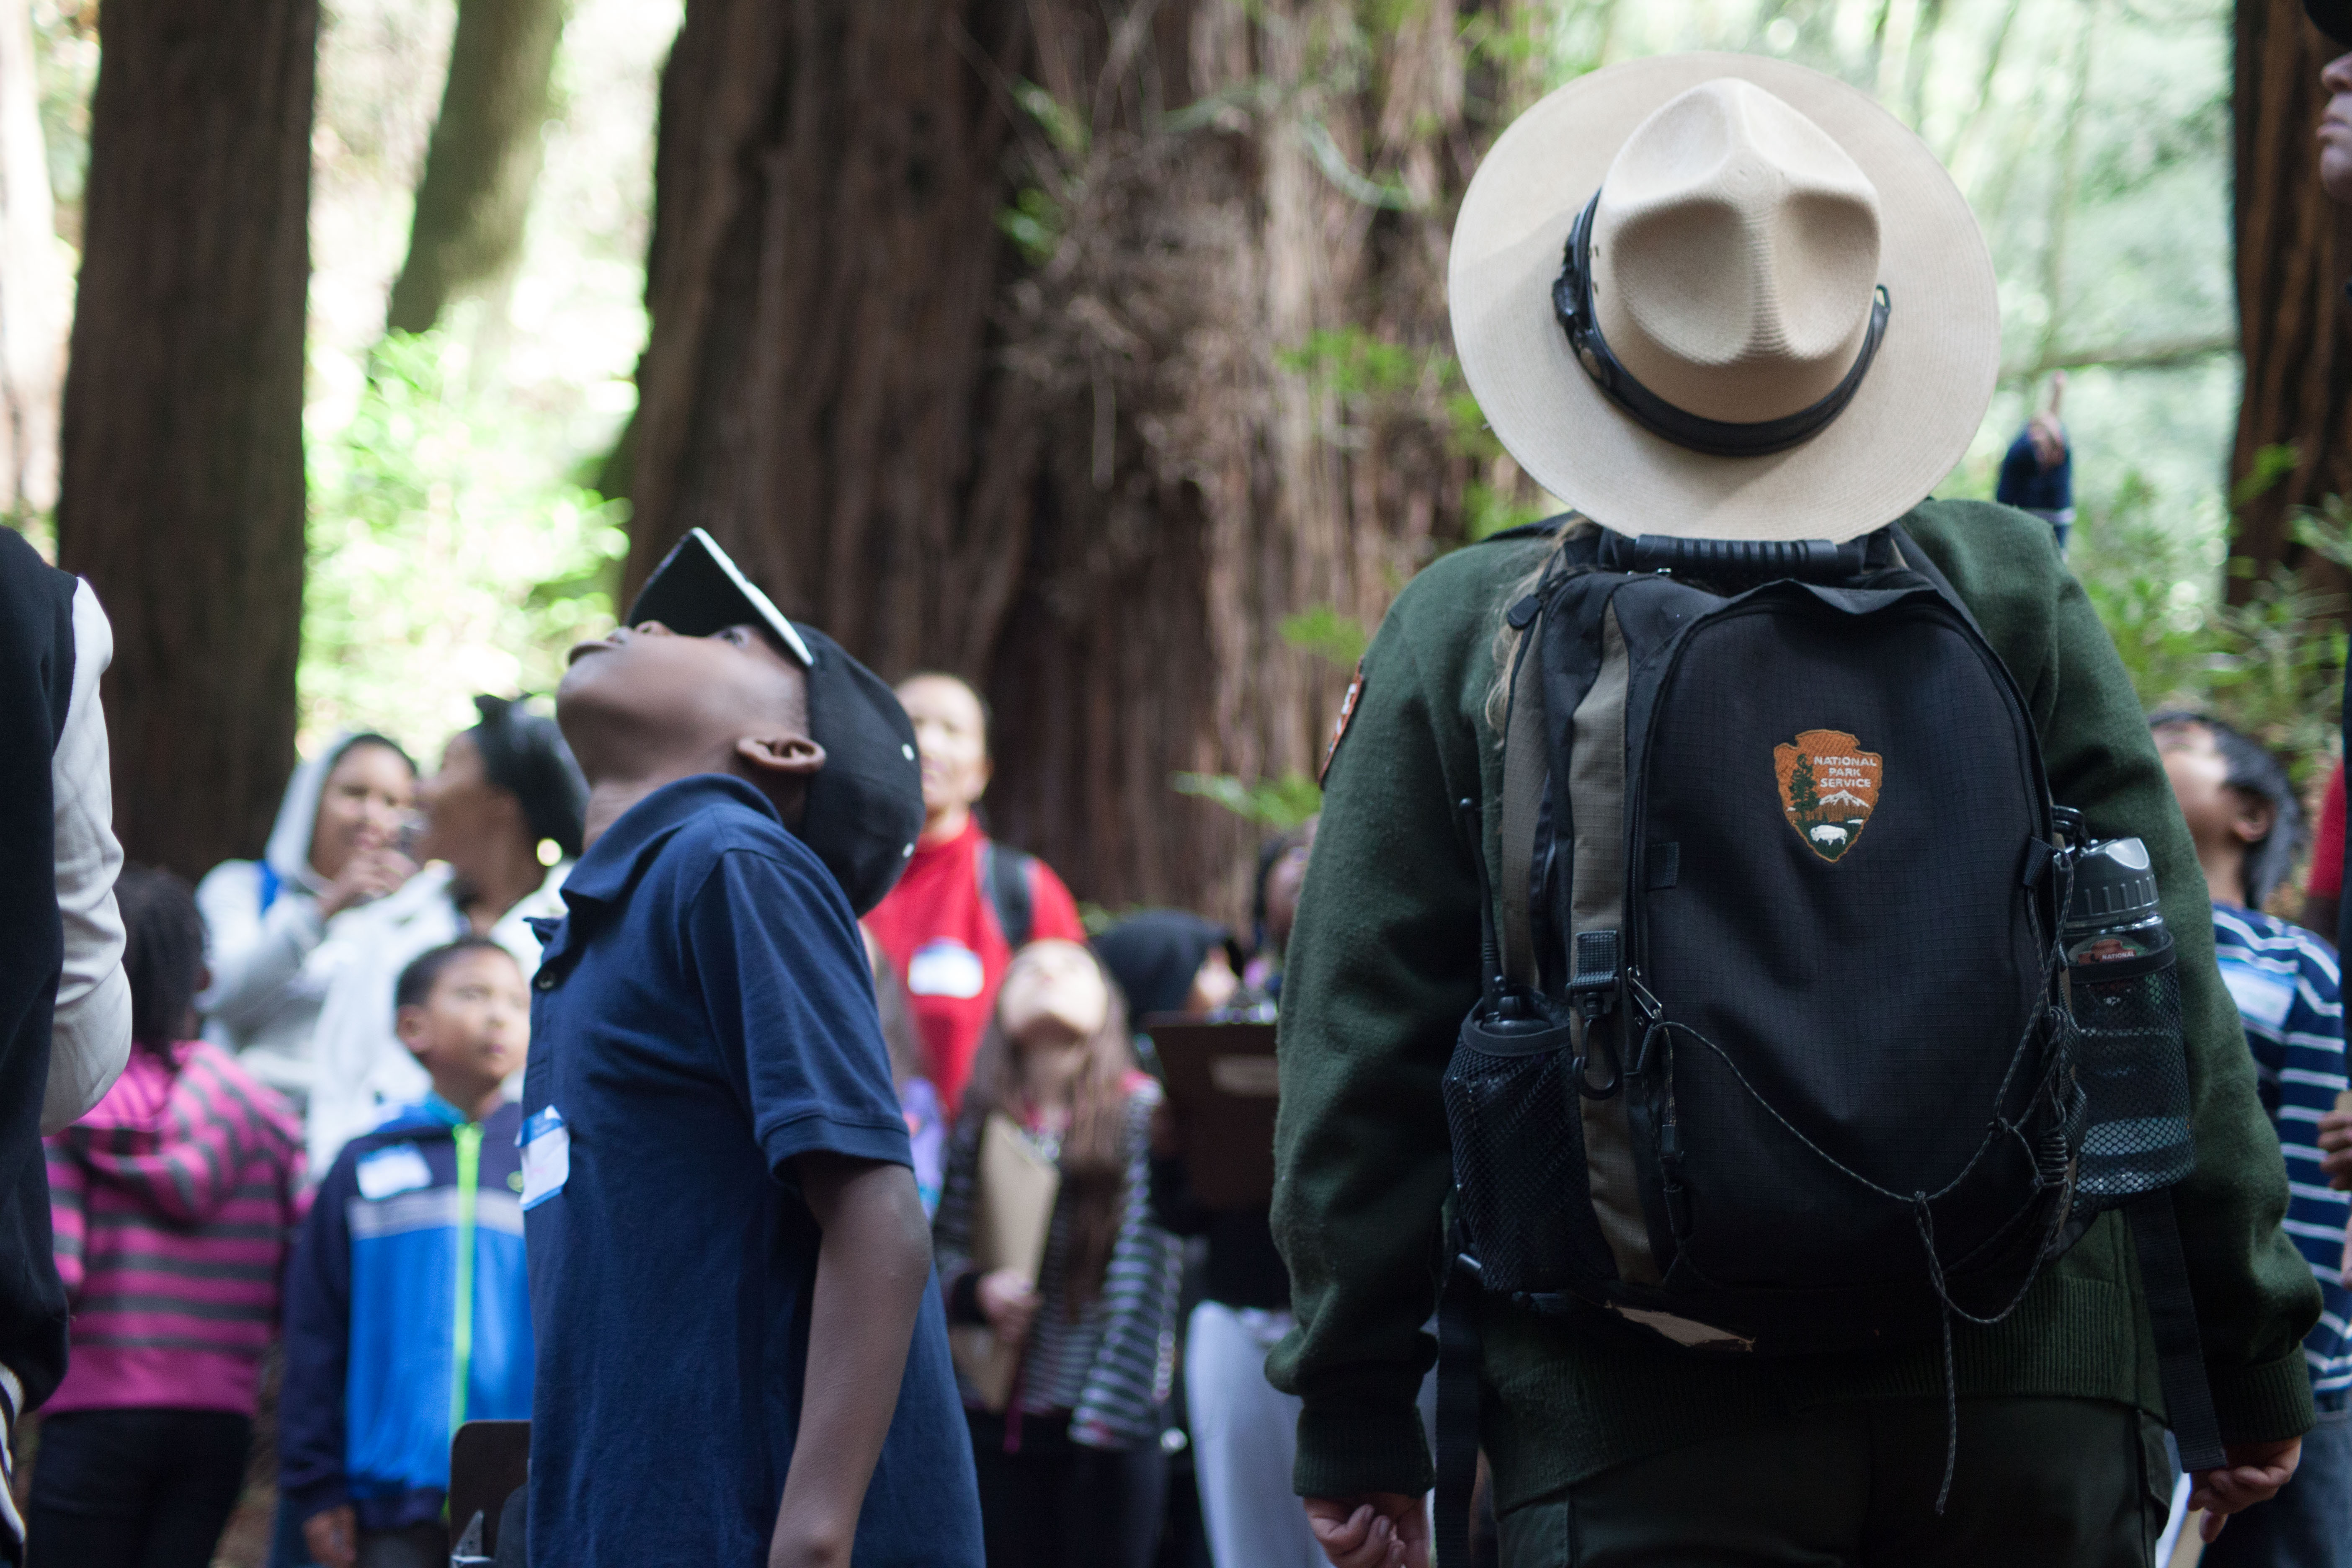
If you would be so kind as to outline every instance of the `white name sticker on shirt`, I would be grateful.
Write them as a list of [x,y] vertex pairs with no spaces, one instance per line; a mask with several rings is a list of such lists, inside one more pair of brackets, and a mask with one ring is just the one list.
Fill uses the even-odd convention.
[[355,1172],[360,1196],[372,1201],[429,1186],[432,1177],[421,1151],[414,1143],[402,1142],[373,1152],[357,1162]]
[[911,994],[964,999],[978,997],[986,986],[983,964],[978,954],[952,940],[938,939],[922,946],[913,955],[908,971],[908,989]]
[[520,1134],[523,1182],[521,1206],[526,1212],[559,1193],[569,1179],[569,1131],[556,1107],[548,1106],[528,1119]]
[[2220,965],[2221,975],[2242,1015],[2250,1020],[2275,1029],[2284,1026],[2296,995],[2294,983],[2283,976],[2270,974],[2237,963],[2223,961]]

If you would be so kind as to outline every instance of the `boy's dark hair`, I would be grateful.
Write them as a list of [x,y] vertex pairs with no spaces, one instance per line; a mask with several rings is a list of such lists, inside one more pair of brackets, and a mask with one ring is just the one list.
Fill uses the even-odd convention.
[[495,952],[512,959],[511,953],[499,941],[482,934],[469,934],[424,952],[404,968],[395,984],[394,998],[395,1010],[425,1005],[444,972],[458,958],[472,952]]
[[1268,885],[1277,865],[1294,850],[1306,842],[1311,824],[1301,824],[1265,840],[1260,845],[1253,887],[1252,922],[1252,947],[1254,952],[1263,953],[1267,947]]
[[132,1037],[141,1044],[161,1048],[183,1037],[203,976],[205,955],[205,929],[188,884],[178,877],[154,869],[129,867],[119,875],[114,890],[126,937],[123,964],[132,1003]]
[[2284,765],[2267,749],[2222,721],[2209,714],[2185,710],[2165,710],[2149,717],[2150,730],[2191,723],[2204,727],[2214,738],[2216,747],[2228,767],[2226,784],[2270,805],[2273,815],[2270,830],[2246,847],[2241,875],[2247,907],[2260,910],[2275,889],[2287,879],[2305,836],[2302,809]]

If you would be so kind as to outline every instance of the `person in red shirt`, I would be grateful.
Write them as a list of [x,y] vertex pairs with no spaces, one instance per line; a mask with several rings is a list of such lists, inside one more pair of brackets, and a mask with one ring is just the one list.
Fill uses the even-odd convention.
[[2346,801],[2346,765],[2339,759],[2332,773],[2318,817],[2301,923],[2334,944],[2338,939],[2345,863]]
[[1087,941],[1071,893],[1051,869],[1034,858],[992,842],[972,812],[992,777],[985,705],[971,686],[951,675],[927,673],[910,677],[896,689],[918,735],[926,822],[918,845],[898,886],[866,918],[866,925],[906,985],[924,1047],[928,1074],[952,1119],[1006,970],[1016,949],[1034,940]]

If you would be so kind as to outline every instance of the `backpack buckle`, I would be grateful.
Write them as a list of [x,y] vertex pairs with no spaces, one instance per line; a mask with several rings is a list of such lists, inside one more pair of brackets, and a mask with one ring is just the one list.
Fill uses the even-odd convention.
[[1569,988],[1570,1002],[1588,1024],[1615,1008],[1620,984],[1620,931],[1612,929],[1577,933],[1574,944],[1574,967]]

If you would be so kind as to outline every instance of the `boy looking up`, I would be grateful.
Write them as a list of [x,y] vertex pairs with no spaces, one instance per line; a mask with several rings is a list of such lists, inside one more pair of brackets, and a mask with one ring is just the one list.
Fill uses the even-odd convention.
[[698,530],[656,571],[622,630],[572,651],[557,716],[590,784],[586,851],[563,889],[567,918],[545,926],[523,1125],[526,1209],[540,1352],[529,1499],[530,1561],[541,1567],[640,1563],[978,1568],[982,1558],[973,1467],[953,1381],[927,1231],[855,916],[885,892],[911,852],[922,816],[913,734],[889,689],[815,630],[787,621]]
[[2328,1189],[2315,1125],[2347,1085],[2338,966],[2334,953],[2309,931],[2262,912],[2260,906],[2289,872],[2300,827],[2300,813],[2285,771],[2264,749],[2216,719],[2175,710],[2155,715],[2150,726],[2209,886],[2220,972],[2236,1001],[2258,1074],[2258,1089],[2284,1154],[2292,1191],[2284,1227],[2308,1262],[2326,1296],[2323,1316],[2303,1342],[2319,1423],[2304,1439],[2301,1465],[2273,1500],[2246,1508],[2204,1552],[2207,1568],[2352,1568],[2352,1346],[2346,1340],[2352,1302],[2340,1274],[2352,1196]]
[[928,1072],[951,1118],[1013,953],[1033,940],[1055,939],[1084,943],[1087,937],[1071,895],[1054,871],[1034,858],[993,842],[983,833],[973,811],[992,776],[986,706],[970,685],[952,675],[923,672],[903,680],[895,690],[914,728],[920,756],[923,824],[917,848],[898,883],[868,915],[866,923],[906,985],[925,1049]]
[[515,959],[490,937],[469,936],[424,952],[403,971],[394,987],[395,1032],[433,1079],[431,1093],[345,1145],[316,1194],[288,1274],[286,1381],[279,1411],[280,1481],[321,1568],[436,1568],[449,1554],[444,1511],[452,1433],[467,1418],[523,1418],[530,1409],[532,1351],[516,1140],[521,1119],[501,1085],[524,1062],[530,994]]

